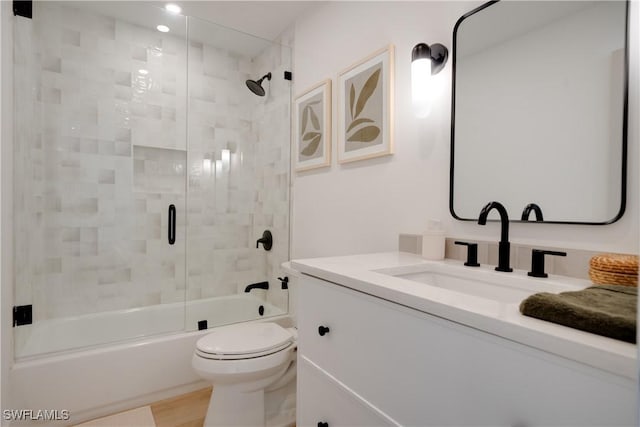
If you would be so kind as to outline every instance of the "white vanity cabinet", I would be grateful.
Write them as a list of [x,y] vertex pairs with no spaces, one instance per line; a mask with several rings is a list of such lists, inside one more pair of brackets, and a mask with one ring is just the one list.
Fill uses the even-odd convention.
[[636,385],[633,380],[610,373],[373,296],[303,274],[299,288],[298,311],[299,315],[298,426],[330,427],[363,425],[453,426],[472,425],[513,426],[553,425],[596,426],[636,425]]

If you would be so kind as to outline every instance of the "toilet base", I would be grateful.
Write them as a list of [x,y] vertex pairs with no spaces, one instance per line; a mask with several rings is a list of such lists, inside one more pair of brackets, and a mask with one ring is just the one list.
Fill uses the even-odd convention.
[[295,378],[285,386],[273,391],[269,391],[265,392],[265,411],[266,417],[265,426],[270,427],[294,427],[296,424],[296,383]]
[[233,426],[265,426],[264,395],[264,389],[250,392],[242,392],[237,387],[229,386],[219,385],[214,388],[205,420],[204,427]]
[[263,389],[250,392],[242,392],[237,387],[220,385],[214,387],[204,423],[204,427],[219,427],[223,426],[248,427],[266,426],[271,427],[291,427],[295,425],[296,380],[283,387],[266,393]]

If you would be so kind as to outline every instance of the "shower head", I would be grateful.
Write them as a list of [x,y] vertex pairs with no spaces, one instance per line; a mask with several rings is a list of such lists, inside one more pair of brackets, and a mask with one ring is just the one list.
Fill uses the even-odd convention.
[[251,80],[246,80],[246,84],[249,89],[255,94],[259,96],[263,96],[265,95],[265,91],[263,87],[262,86],[262,82],[265,78],[270,81],[271,79],[271,73],[269,72],[257,81]]

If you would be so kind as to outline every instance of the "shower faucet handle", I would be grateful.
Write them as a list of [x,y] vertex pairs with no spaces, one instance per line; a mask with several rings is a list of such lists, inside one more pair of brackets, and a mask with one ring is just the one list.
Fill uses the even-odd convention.
[[256,241],[256,248],[258,248],[261,243],[266,251],[270,251],[272,247],[273,243],[273,238],[271,233],[269,230],[265,230],[263,233],[262,237]]

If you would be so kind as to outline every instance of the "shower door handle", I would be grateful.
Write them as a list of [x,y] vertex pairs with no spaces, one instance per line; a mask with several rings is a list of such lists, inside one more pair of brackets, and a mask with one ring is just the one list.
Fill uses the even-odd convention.
[[168,210],[168,242],[171,246],[175,243],[176,235],[176,210],[175,205],[171,204]]

